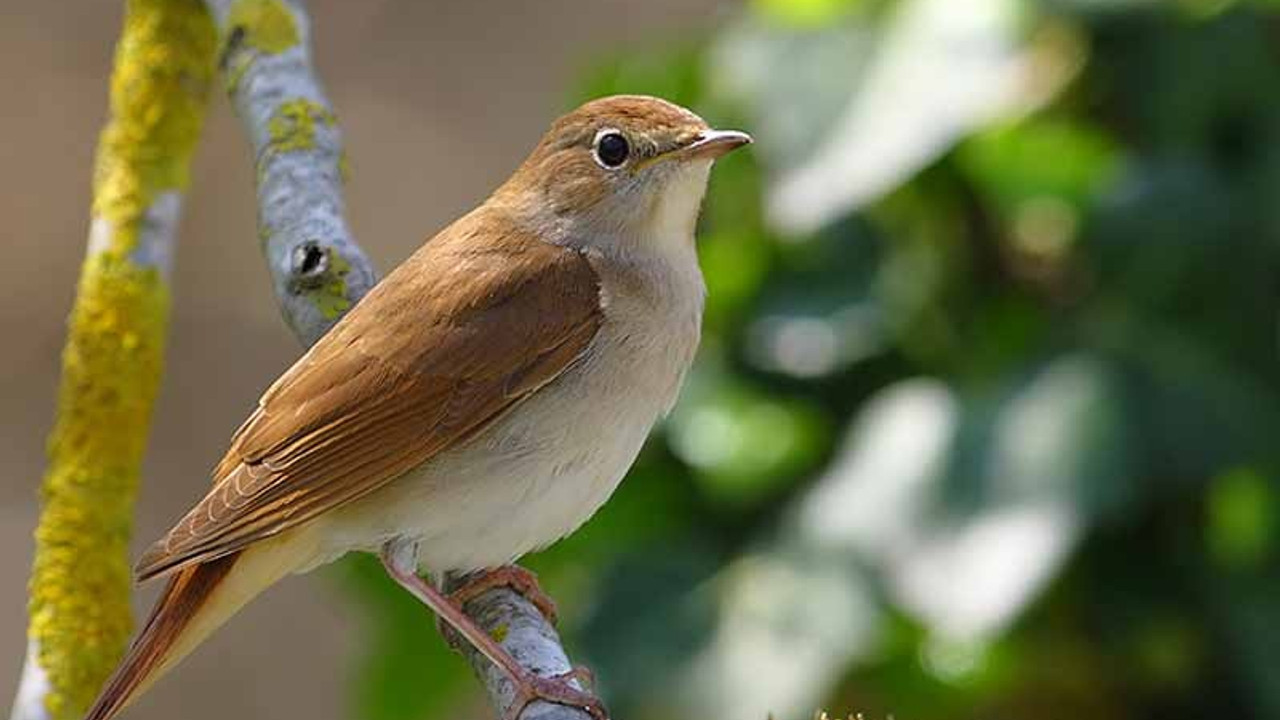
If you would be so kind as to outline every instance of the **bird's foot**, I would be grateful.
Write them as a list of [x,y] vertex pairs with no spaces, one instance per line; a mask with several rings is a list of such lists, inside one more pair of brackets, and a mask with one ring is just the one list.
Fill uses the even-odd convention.
[[[576,679],[582,684],[590,684],[590,674],[581,668],[553,677],[538,677],[522,666],[491,636],[463,611],[462,603],[485,589],[500,586],[512,587],[511,578],[522,575],[514,587],[518,593],[525,588],[537,589],[536,579],[525,571],[510,573],[498,572],[496,578],[477,578],[473,591],[468,589],[470,582],[460,590],[464,595],[451,598],[417,574],[411,546],[398,541],[391,541],[385,545],[381,553],[381,560],[388,573],[396,582],[429,607],[447,624],[511,679],[516,694],[503,716],[507,720],[515,720],[530,703],[539,700],[579,708],[592,715],[595,720],[608,720],[603,705],[594,695],[571,684]],[[554,604],[542,611],[554,619]]]
[[[541,590],[535,574],[517,565],[506,565],[498,568],[476,572],[466,577],[462,585],[448,593],[448,598],[455,607],[462,609],[469,602],[489,591],[498,588],[507,588],[529,600],[552,625],[556,625],[558,619],[556,606],[553,600]],[[437,616],[436,622],[438,630],[450,646],[456,650],[460,648],[462,639],[454,628],[441,617]]]
[[590,692],[571,685],[570,680],[577,680],[584,685],[593,685],[593,677],[588,669],[580,667],[576,667],[568,672],[550,677],[542,677],[527,672],[512,678],[515,688],[515,698],[504,714],[504,720],[517,720],[526,707],[531,703],[538,700],[580,709],[588,713],[596,720],[608,720],[608,714],[601,701]]
[[449,597],[457,606],[462,607],[472,600],[490,590],[502,587],[508,588],[531,602],[552,625],[556,625],[558,620],[557,608],[553,600],[542,591],[534,573],[517,565],[505,565],[498,568],[474,573],[468,577],[462,586],[449,593]]

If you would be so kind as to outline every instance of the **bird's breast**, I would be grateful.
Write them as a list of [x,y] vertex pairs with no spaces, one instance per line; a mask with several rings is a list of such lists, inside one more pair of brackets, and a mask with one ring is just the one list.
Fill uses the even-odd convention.
[[567,370],[465,444],[445,452],[357,504],[341,518],[344,548],[373,547],[395,535],[419,537],[420,561],[432,570],[465,570],[502,564],[553,542],[576,529],[608,499],[637,456],[654,423],[673,405],[698,345],[702,304],[702,278],[658,272],[645,278],[622,267],[600,271],[605,321],[585,353]]

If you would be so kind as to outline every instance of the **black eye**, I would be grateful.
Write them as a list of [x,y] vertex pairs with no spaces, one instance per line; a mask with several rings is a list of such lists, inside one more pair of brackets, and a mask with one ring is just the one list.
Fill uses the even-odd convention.
[[607,131],[599,136],[596,142],[595,152],[598,162],[606,167],[615,168],[623,164],[628,158],[630,151],[629,143],[621,133],[616,131]]

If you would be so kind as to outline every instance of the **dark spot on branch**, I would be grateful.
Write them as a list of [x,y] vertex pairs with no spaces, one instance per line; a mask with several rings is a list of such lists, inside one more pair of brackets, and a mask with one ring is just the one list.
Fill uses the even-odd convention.
[[328,251],[318,241],[308,240],[296,246],[291,254],[290,283],[291,289],[296,292],[319,286],[325,282],[331,265]]
[[228,34],[219,59],[218,66],[220,71],[224,71],[227,69],[231,56],[242,46],[246,33],[244,26],[238,25],[232,28]]

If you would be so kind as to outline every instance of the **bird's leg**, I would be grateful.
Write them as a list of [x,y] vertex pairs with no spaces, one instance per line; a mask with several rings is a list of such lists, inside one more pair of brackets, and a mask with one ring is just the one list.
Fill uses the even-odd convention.
[[[558,616],[555,602],[541,590],[535,574],[517,565],[505,565],[498,568],[478,571],[458,578],[462,583],[454,589],[449,589],[449,577],[442,584],[454,604],[465,610],[467,603],[493,589],[504,587],[520,595],[533,604],[553,627],[558,623]],[[437,617],[437,629],[451,647],[457,649],[461,641],[459,635],[442,618]]]
[[607,715],[600,701],[592,695],[569,684],[569,680],[580,677],[577,670],[551,677],[542,677],[534,674],[517,663],[505,649],[463,612],[462,607],[417,574],[415,544],[392,539],[382,548],[380,558],[389,575],[401,586],[426,605],[490,661],[508,675],[515,687],[515,697],[505,713],[504,720],[516,720],[528,704],[539,699],[585,710],[598,720],[607,720]]
[[490,590],[503,587],[510,589],[531,602],[553,626],[559,621],[555,602],[543,592],[534,573],[517,565],[505,565],[494,569],[483,570],[464,577],[462,585],[449,592],[449,596],[459,607],[463,607],[472,600]]

